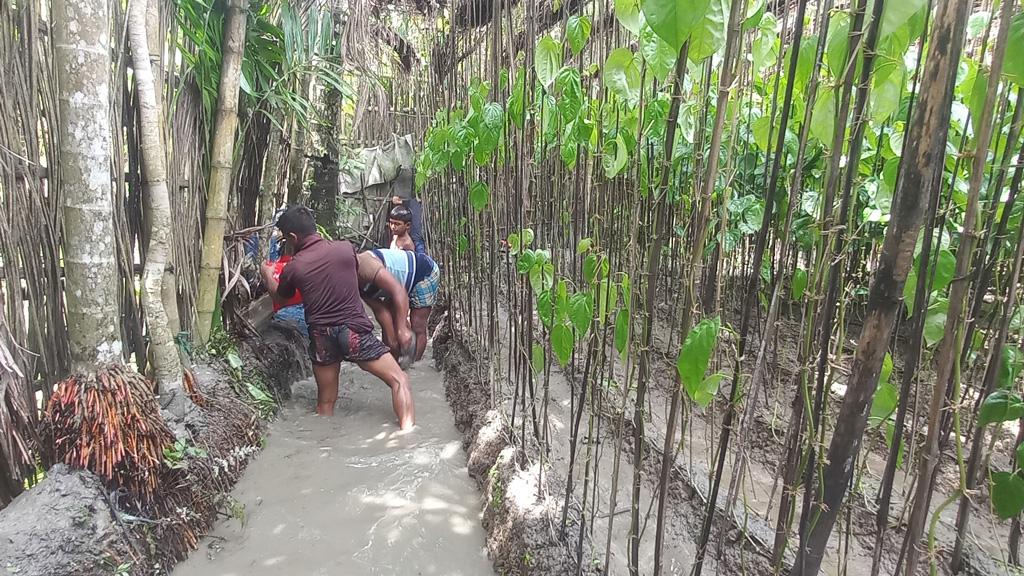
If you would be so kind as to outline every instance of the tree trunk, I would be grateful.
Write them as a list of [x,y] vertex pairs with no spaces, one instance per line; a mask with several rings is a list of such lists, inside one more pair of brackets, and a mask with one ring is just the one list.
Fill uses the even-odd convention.
[[838,415],[818,493],[816,517],[797,553],[791,576],[818,574],[826,546],[841,509],[854,469],[870,407],[902,297],[903,287],[910,269],[923,214],[930,195],[937,193],[944,159],[953,89],[970,4],[969,0],[952,0],[939,5],[922,84],[922,93],[912,122],[908,124],[908,140],[919,143],[900,166],[899,183],[893,204],[891,221],[871,285],[866,315],[854,359],[847,391]]
[[92,373],[98,364],[121,363],[122,347],[114,228],[111,165],[112,138],[110,112],[111,96],[110,13],[106,3],[87,0],[56,0],[52,3],[53,45],[57,82],[56,87],[60,120],[57,130],[60,147],[59,160],[50,168],[61,171],[64,225],[63,255],[68,329],[73,372]]
[[138,96],[139,118],[139,136],[141,152],[143,182],[150,227],[143,277],[142,296],[149,339],[149,349],[155,379],[161,399],[160,404],[178,416],[184,415],[187,399],[183,387],[181,363],[163,301],[163,287],[170,245],[171,231],[171,211],[166,179],[166,156],[161,129],[161,110],[157,104],[156,87],[151,65],[147,34],[147,4],[157,0],[131,0],[128,9],[128,35],[132,56],[133,76]]
[[264,162],[260,190],[257,225],[266,225],[273,216],[274,212],[277,207],[279,195],[279,177],[281,165],[281,131],[272,123],[266,158]]
[[238,121],[237,112],[247,12],[246,3],[239,0],[228,0],[226,16],[223,27],[223,47],[217,108],[210,155],[211,161],[211,172],[207,200],[198,296],[196,335],[200,342],[206,342],[213,328],[212,321],[214,311],[218,304],[217,299],[223,252],[223,241],[227,212],[227,205],[231,182],[235,137]]
[[[160,5],[159,0],[151,0],[147,2],[146,21],[146,32],[150,53],[150,62],[155,85],[154,92],[156,107],[159,112],[158,119],[165,164],[170,158],[166,143],[168,139],[166,116],[169,112],[164,106],[165,79],[162,58],[165,35],[161,34]],[[162,284],[162,295],[163,307],[167,317],[167,325],[172,337],[181,331],[180,317],[178,303],[177,281],[172,249],[168,256]],[[168,237],[171,248],[175,246],[173,228]],[[146,204],[145,211],[150,212],[150,207]]]
[[[962,324],[974,249],[978,235],[977,224],[980,196],[992,131],[993,110],[1006,48],[1009,25],[1015,2],[1005,2],[1001,12],[1001,22],[994,50],[983,112],[977,128],[967,202],[963,225],[963,232],[957,252],[955,271],[949,294],[949,302],[945,329],[936,354],[936,378],[929,409],[926,440],[920,455],[918,479],[904,544],[906,551],[906,574],[911,575],[915,573],[920,552],[918,544],[923,532],[933,486],[933,474],[939,462],[942,409],[946,400],[948,386],[953,376],[954,362],[959,355]],[[933,64],[929,58],[929,67]]]
[[[289,138],[290,148],[288,159],[287,204],[298,203],[301,198],[304,180],[305,168],[305,152],[306,128],[299,122],[298,118],[293,118],[291,133]],[[307,73],[300,82],[300,92],[304,97],[308,96],[311,78]]]

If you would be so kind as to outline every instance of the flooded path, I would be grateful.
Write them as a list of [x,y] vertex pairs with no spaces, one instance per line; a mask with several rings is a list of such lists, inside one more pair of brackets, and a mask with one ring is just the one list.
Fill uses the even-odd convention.
[[386,386],[353,366],[342,368],[340,397],[333,418],[318,418],[311,413],[315,402],[315,384],[310,380],[295,384],[293,398],[269,429],[266,447],[254,459],[233,492],[235,517],[221,520],[190,558],[176,567],[174,576],[311,575],[489,575],[494,573],[484,550],[484,533],[479,523],[480,495],[468,475],[460,438],[444,396],[441,376],[426,358],[409,371],[416,406],[417,426],[410,434],[399,435],[391,409],[390,396]]

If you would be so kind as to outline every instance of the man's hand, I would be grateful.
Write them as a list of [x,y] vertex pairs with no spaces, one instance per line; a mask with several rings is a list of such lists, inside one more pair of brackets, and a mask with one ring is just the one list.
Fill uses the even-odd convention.
[[266,261],[261,264],[260,271],[269,295],[273,301],[279,305],[286,303],[287,299],[282,297],[279,292],[279,281],[274,278],[275,266]]
[[414,334],[407,319],[400,320],[396,318],[395,323],[396,321],[398,332],[399,348],[401,352],[405,350],[412,344]]
[[272,279],[273,279],[274,267],[271,263],[265,261],[260,265],[261,274],[263,278],[265,285],[269,286]]

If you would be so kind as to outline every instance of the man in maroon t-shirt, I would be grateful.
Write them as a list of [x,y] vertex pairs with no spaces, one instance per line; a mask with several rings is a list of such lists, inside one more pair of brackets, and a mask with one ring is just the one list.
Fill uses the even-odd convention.
[[[378,377],[391,388],[393,405],[401,430],[411,428],[414,423],[414,408],[407,376],[387,348],[373,333],[373,325],[364,310],[358,287],[356,254],[350,242],[325,240],[317,233],[312,212],[304,206],[295,205],[288,208],[278,219],[277,225],[295,254],[275,280],[273,265],[263,264],[262,275],[274,302],[287,302],[297,291],[302,293],[310,340],[309,352],[318,389],[317,415],[332,416],[338,393],[340,364],[342,360],[354,362],[362,369]],[[385,289],[396,298],[408,300],[404,287],[389,276],[383,279]],[[407,328],[399,334],[399,341],[406,345],[412,341],[411,330]]]

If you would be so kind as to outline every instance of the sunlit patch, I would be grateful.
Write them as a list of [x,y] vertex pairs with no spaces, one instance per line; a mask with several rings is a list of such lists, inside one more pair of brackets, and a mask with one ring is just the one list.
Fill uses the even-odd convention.
[[453,515],[449,517],[449,523],[452,531],[457,534],[462,535],[468,535],[472,533],[474,525],[474,523],[468,519],[460,515]]
[[261,563],[265,566],[272,566],[277,565],[283,562],[287,559],[287,556],[278,556],[271,558],[264,561]]
[[458,441],[452,441],[445,445],[441,452],[441,459],[448,460],[454,457],[459,451],[462,444]]

